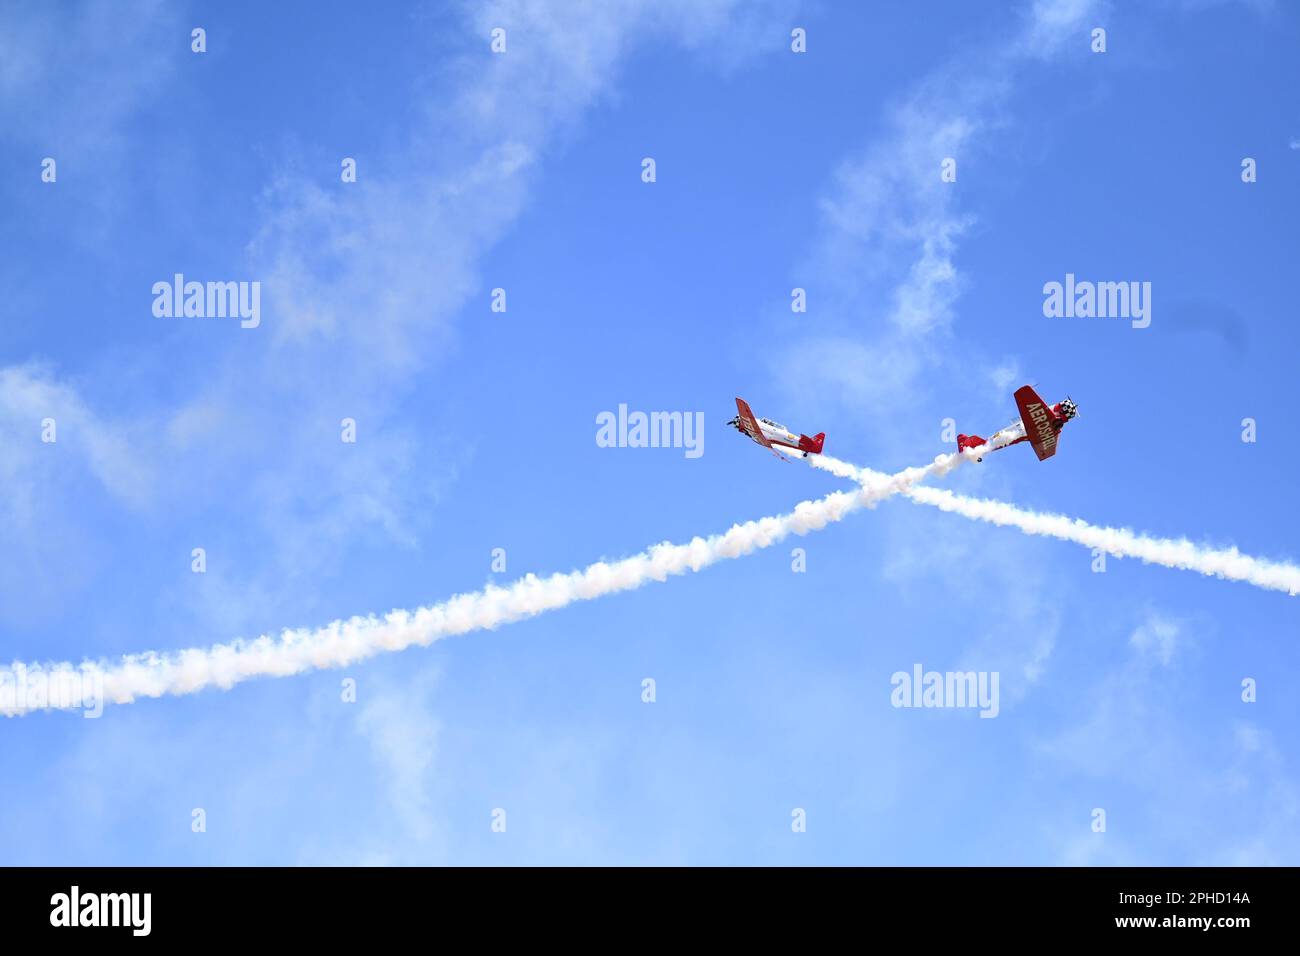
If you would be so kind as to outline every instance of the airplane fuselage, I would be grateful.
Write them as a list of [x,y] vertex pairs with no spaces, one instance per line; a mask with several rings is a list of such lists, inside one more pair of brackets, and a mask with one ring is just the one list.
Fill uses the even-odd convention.
[[[801,450],[799,443],[800,436],[793,434],[783,426],[764,419],[757,419],[758,426],[763,436],[771,444],[780,445],[797,450]],[[743,427],[737,425],[738,430],[743,433],[748,434]],[[756,438],[750,436],[756,443],[763,444]]]
[[1064,426],[1077,415],[1077,405],[1068,398],[1051,406],[1043,402],[1031,386],[1024,386],[1014,394],[1021,411],[1021,418],[985,439],[977,435],[958,435],[958,452],[964,452],[988,445],[995,450],[1023,442],[1031,443],[1040,460],[1050,457],[1056,452],[1059,436]]
[[[1045,405],[1035,408],[1031,407],[1031,422],[1040,441],[1049,446],[1056,444],[1056,438],[1067,420],[1060,413],[1060,403],[1049,407]],[[1030,440],[1030,436],[1025,422],[1020,420],[996,432],[986,441],[1000,448]]]

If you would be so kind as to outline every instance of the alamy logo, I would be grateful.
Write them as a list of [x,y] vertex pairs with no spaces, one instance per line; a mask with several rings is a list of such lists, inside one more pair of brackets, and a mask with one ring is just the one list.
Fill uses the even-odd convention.
[[73,885],[69,893],[57,893],[51,897],[50,924],[55,927],[130,927],[134,936],[148,936],[151,931],[151,893],[81,893],[78,886]]
[[1043,315],[1050,318],[1068,317],[1129,318],[1133,328],[1147,328],[1151,321],[1151,281],[1094,282],[1085,280],[1077,282],[1073,273],[1066,273],[1065,282],[1049,281],[1043,287],[1044,300]]
[[152,285],[154,316],[161,318],[183,317],[212,318],[238,317],[242,328],[257,328],[260,324],[260,281],[242,281],[210,282],[186,281],[182,273],[176,273],[171,282],[159,281]]
[[685,448],[685,458],[698,458],[703,454],[704,434],[704,412],[628,412],[627,404],[619,404],[617,414],[604,410],[596,416],[597,431],[596,442],[599,447],[639,448],[644,447],[658,447]]
[[9,670],[0,671],[0,715],[11,715],[38,709],[82,709],[85,718],[99,718],[103,712],[103,673],[96,668],[86,667],[78,669],[67,667],[44,668],[38,665],[30,667],[17,661]]
[[915,663],[911,672],[897,671],[891,676],[891,704],[896,708],[979,708],[981,718],[995,718],[999,712],[999,672],[925,672],[921,664]]

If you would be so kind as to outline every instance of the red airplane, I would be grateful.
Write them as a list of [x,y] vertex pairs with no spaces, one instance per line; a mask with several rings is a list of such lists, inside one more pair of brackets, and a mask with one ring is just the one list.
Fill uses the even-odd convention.
[[737,397],[736,402],[739,414],[731,420],[728,424],[770,450],[779,458],[789,461],[773,447],[779,445],[800,452],[805,459],[809,453],[821,454],[825,437],[824,432],[810,438],[802,434],[797,436],[792,433],[784,426],[769,419],[757,419],[748,405],[742,398]]
[[1059,435],[1066,422],[1076,417],[1079,412],[1076,405],[1069,397],[1053,406],[1047,406],[1030,385],[1026,385],[1016,391],[1014,395],[1022,420],[1008,426],[986,439],[976,435],[958,435],[958,452],[995,442],[998,446],[993,450],[1026,441],[1030,442],[1040,461],[1052,456],[1056,453]]

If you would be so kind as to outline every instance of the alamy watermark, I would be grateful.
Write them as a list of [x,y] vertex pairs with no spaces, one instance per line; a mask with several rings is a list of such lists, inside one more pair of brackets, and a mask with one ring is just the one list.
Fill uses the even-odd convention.
[[704,415],[703,411],[689,412],[673,412],[657,411],[648,413],[637,411],[629,412],[627,404],[619,404],[617,414],[606,410],[598,413],[595,420],[598,427],[596,442],[599,447],[638,448],[683,448],[687,459],[698,458],[704,453]]
[[163,281],[155,282],[152,287],[154,316],[161,318],[185,317],[204,318],[241,318],[240,326],[246,329],[257,328],[260,324],[261,281],[240,281],[210,282],[186,281],[183,273],[175,273],[172,282]]
[[103,674],[97,669],[88,667],[77,669],[67,667],[45,668],[15,663],[8,669],[0,670],[0,715],[10,716],[35,710],[53,709],[64,710],[82,709],[84,718],[99,718],[103,711]]
[[896,708],[978,708],[980,718],[995,718],[999,712],[999,672],[974,671],[960,672],[925,671],[920,663],[915,663],[911,672],[897,671],[891,677],[891,705]]
[[82,892],[79,886],[74,884],[67,893],[56,893],[50,899],[51,910],[49,921],[52,927],[129,928],[135,937],[149,936],[151,931],[151,892],[132,892],[104,893]]
[[1075,318],[1129,318],[1133,328],[1147,328],[1151,321],[1151,281],[1096,282],[1076,279],[1074,273],[1067,273],[1064,282],[1050,281],[1043,285],[1044,302],[1043,315],[1050,318]]

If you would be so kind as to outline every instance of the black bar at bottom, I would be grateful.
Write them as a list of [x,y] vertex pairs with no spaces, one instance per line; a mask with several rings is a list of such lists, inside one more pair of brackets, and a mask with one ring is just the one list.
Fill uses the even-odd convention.
[[414,933],[434,944],[444,931],[446,943],[465,938],[496,941],[516,935],[535,944],[571,935],[606,939],[683,940],[690,933],[767,942],[787,936],[795,943],[847,932],[859,939],[900,932],[924,948],[946,939],[977,941],[1108,937],[1184,941],[1194,936],[1221,942],[1287,933],[1287,911],[1294,871],[1287,869],[1211,868],[1083,868],[553,869],[22,868],[0,871],[0,912],[8,945],[36,937],[40,942],[163,941],[315,943],[337,946],[351,941],[374,944],[377,935]]

